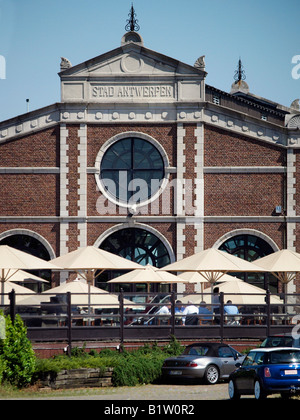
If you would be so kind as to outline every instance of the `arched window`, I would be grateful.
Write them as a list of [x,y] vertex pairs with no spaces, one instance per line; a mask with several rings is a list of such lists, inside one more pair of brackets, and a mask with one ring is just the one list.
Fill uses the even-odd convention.
[[[0,241],[0,245],[7,245],[11,247],[27,253],[39,258],[49,261],[50,257],[49,253],[43,244],[37,239],[31,236],[23,234],[13,234],[15,235],[8,236],[4,238]],[[49,281],[49,286],[51,279],[51,272],[48,270],[35,270],[33,271],[29,271],[36,275],[45,279]],[[26,286],[30,287],[29,285]]]
[[[102,242],[100,248],[138,263],[142,265],[145,265],[149,264],[154,266],[160,268],[170,263],[171,259],[168,250],[161,240],[154,234],[144,229],[136,228],[126,228],[117,231],[112,234]],[[97,283],[102,283],[117,275],[125,274],[123,272],[104,272],[98,279]],[[122,285],[123,290],[130,290],[123,285]],[[138,290],[146,290],[146,287],[140,288]],[[99,287],[104,287],[103,284]],[[135,289],[134,286],[131,290]]]
[[119,140],[110,146],[103,156],[101,161],[100,170],[100,180],[103,186],[110,196],[118,201],[123,203],[138,204],[148,199],[156,193],[160,187],[160,183],[163,179],[165,175],[164,163],[162,155],[154,145],[148,141],[134,137]]
[[[230,254],[246,260],[250,262],[255,262],[256,259],[261,258],[274,252],[271,246],[266,241],[259,237],[247,234],[240,234],[227,239],[218,249],[228,252]],[[242,279],[247,282],[259,287],[266,289],[269,287],[270,291],[277,292],[277,281],[275,277],[269,274],[257,273],[247,273],[243,274],[239,273],[230,273]]]

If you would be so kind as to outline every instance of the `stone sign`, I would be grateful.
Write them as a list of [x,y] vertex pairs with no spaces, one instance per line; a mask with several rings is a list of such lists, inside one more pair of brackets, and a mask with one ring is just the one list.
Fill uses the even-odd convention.
[[174,87],[171,85],[164,85],[160,84],[150,85],[143,85],[139,84],[135,85],[130,84],[126,85],[102,85],[98,84],[96,85],[91,85],[91,98],[97,99],[98,98],[104,99],[107,98],[113,99],[132,98],[136,99],[141,98],[141,99],[148,98],[174,98]]

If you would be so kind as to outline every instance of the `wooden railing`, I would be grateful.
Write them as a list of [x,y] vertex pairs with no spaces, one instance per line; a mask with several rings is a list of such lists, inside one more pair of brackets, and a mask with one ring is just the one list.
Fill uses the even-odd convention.
[[[272,295],[267,291],[262,302],[258,304],[237,304],[239,315],[227,315],[224,310],[228,296],[221,291],[218,304],[210,304],[206,306],[213,311],[209,314],[202,314],[198,313],[193,315],[193,323],[188,323],[187,318],[181,313],[177,313],[177,300],[184,296],[173,293],[161,293],[155,296],[150,293],[117,293],[119,303],[118,307],[111,308],[107,305],[73,305],[71,292],[59,296],[58,302],[26,306],[17,303],[16,295],[13,290],[9,295],[9,305],[2,307],[5,313],[9,313],[13,321],[17,313],[21,316],[26,326],[29,339],[33,341],[66,341],[70,352],[73,341],[102,340],[114,340],[122,343],[128,340],[160,340],[168,339],[172,335],[179,339],[190,339],[199,340],[207,338],[222,340],[230,338],[252,338],[262,339],[271,334],[284,332],[297,334],[300,317],[300,295],[292,294],[280,295],[281,301],[275,304],[271,301]],[[168,315],[157,314],[158,310],[165,305],[169,299],[170,311]],[[205,295],[193,294],[192,299],[199,302],[200,299],[210,301],[212,295]],[[246,295],[240,295],[240,301],[243,302]],[[235,299],[239,302],[239,295],[235,293]],[[185,302],[184,307],[189,306]],[[197,307],[201,306],[198,302]]]

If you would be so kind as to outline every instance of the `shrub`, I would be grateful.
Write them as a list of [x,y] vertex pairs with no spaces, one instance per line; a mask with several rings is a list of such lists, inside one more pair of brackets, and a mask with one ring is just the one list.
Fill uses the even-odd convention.
[[161,375],[161,368],[165,357],[161,352],[160,356],[151,354],[141,355],[137,353],[129,354],[124,356],[119,359],[117,365],[114,369],[112,377],[113,385],[116,386],[135,386],[139,384],[146,384],[151,383],[158,379]]
[[175,336],[172,336],[169,344],[163,348],[159,348],[155,342],[152,348],[147,344],[133,352],[123,352],[118,360],[117,365],[114,369],[112,378],[114,386],[135,386],[139,384],[148,384],[157,381],[161,376],[161,369],[165,358],[172,355],[174,356],[182,353],[183,348],[177,340]]
[[120,352],[115,350],[107,349],[103,349],[97,354],[94,350],[89,352],[85,352],[85,345],[81,348],[74,348],[71,353],[71,357],[65,355],[55,356],[50,359],[37,359],[36,365],[35,380],[43,378],[46,374],[50,374],[54,377],[59,371],[64,370],[83,368],[100,368],[104,370],[107,367],[114,367],[112,381],[114,386],[135,386],[141,384],[146,384],[156,382],[161,376],[161,368],[165,358],[174,355],[182,354],[183,347],[178,342],[175,337],[171,337],[170,343],[164,347],[159,347],[155,342],[152,347],[147,344],[131,352],[126,350],[122,347]]
[[15,321],[13,324],[9,315],[6,318],[6,335],[1,348],[0,360],[2,367],[2,380],[20,388],[28,385],[31,381],[35,368],[35,355],[30,342],[27,337],[27,331],[20,316],[16,315]]
[[164,347],[164,351],[169,355],[175,355],[173,356],[179,355],[183,352],[184,348],[178,341],[174,335],[171,335],[170,342],[169,344]]

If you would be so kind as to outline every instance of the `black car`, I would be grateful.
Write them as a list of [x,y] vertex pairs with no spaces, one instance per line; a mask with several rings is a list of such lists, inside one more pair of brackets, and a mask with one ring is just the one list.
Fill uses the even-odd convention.
[[277,335],[272,335],[267,337],[262,343],[260,347],[264,348],[273,347],[291,347],[300,348],[300,337],[295,335],[289,334],[275,334]]

